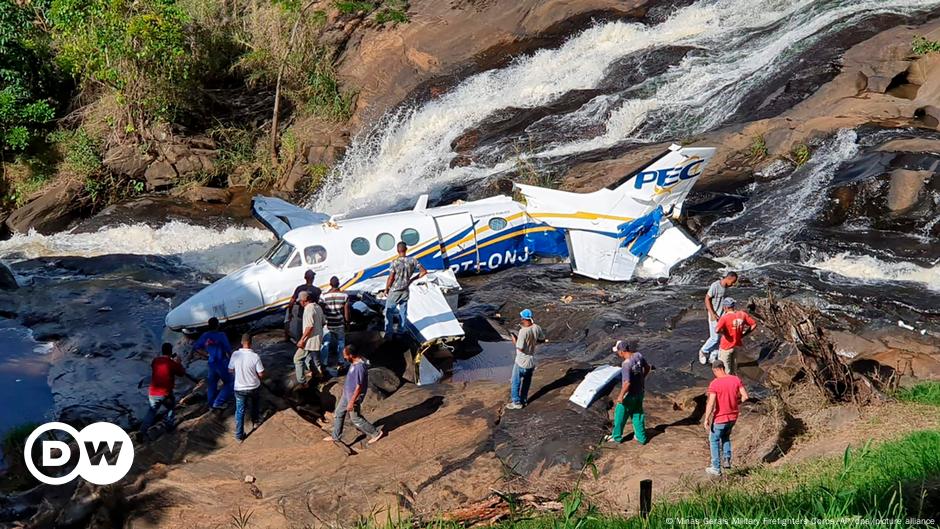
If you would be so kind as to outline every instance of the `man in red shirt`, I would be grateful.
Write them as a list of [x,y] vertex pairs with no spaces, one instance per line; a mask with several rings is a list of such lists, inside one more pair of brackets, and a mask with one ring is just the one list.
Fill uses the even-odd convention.
[[165,342],[162,346],[162,354],[152,361],[152,374],[149,389],[149,410],[142,423],[140,429],[142,436],[146,439],[149,428],[154,424],[160,407],[164,407],[167,411],[164,421],[167,432],[175,428],[174,416],[175,400],[174,394],[175,378],[188,375],[183,367],[177,359],[177,355],[173,351],[172,344]]
[[735,348],[741,346],[743,341],[743,336],[754,330],[757,322],[743,310],[735,310],[736,301],[732,298],[725,298],[722,302],[723,313],[716,325],[716,331],[720,337],[719,344],[718,359],[722,361],[730,375],[737,372],[735,353]]
[[[748,399],[748,394],[740,379],[736,376],[726,373],[725,365],[721,360],[717,360],[711,365],[715,378],[708,386],[708,397],[704,419],[704,426],[709,435],[709,439],[711,454],[711,465],[706,468],[706,472],[712,475],[720,476],[722,466],[726,469],[731,468],[731,460],[732,452],[730,434],[739,414],[739,404]],[[720,454],[724,456],[719,458]]]

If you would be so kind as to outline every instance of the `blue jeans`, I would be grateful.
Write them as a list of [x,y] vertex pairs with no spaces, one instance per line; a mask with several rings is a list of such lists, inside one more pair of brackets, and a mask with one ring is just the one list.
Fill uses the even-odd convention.
[[345,330],[338,330],[336,331],[330,331],[324,335],[324,338],[320,353],[321,365],[328,366],[330,355],[334,352],[338,355],[337,365],[347,365],[342,353],[345,346]]
[[385,313],[386,325],[385,330],[386,336],[391,336],[394,332],[394,323],[396,316],[399,320],[398,334],[407,334],[407,329],[406,325],[407,319],[407,306],[408,298],[402,299],[406,292],[401,292],[391,291],[386,301]]
[[160,407],[166,408],[167,413],[163,420],[167,430],[172,430],[175,426],[175,396],[171,393],[166,396],[149,396],[149,409],[140,427],[140,432],[144,434],[152,427],[156,420]]
[[730,463],[732,455],[732,447],[730,437],[735,421],[725,423],[713,424],[709,435],[709,439],[711,455],[711,467],[717,469],[721,470],[721,464],[720,453],[724,460]]
[[716,330],[717,325],[717,321],[709,319],[708,323],[709,325],[709,337],[700,350],[707,355],[713,354],[717,350],[719,343],[719,336]]
[[524,368],[514,363],[512,374],[511,385],[511,399],[513,403],[527,405],[527,399],[534,368]]
[[253,425],[257,427],[260,421],[260,387],[251,390],[235,391],[235,401],[236,405],[235,416],[236,426],[235,439],[240,440],[246,437],[244,430],[244,422],[246,402],[250,407],[250,414]]
[[[207,392],[207,403],[214,408],[220,408],[225,406],[232,396],[234,380],[228,369],[228,365],[220,366],[209,362],[207,381],[208,385]],[[222,383],[221,391],[218,387],[220,380]]]
[[360,409],[363,398],[362,396],[354,405],[352,411],[347,410],[349,402],[344,390],[344,394],[338,399],[334,412],[334,419],[332,431],[332,438],[336,441],[340,441],[344,428],[345,417],[348,413],[353,424],[358,430],[371,438],[378,434],[378,429],[368,421],[362,417]]

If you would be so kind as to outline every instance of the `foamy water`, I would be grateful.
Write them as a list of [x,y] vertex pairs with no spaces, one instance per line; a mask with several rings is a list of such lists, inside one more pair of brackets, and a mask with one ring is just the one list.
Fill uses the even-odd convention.
[[[702,0],[679,10],[656,27],[618,21],[595,25],[553,50],[542,50],[513,62],[509,67],[474,75],[440,98],[391,112],[372,128],[355,138],[342,161],[330,175],[324,188],[307,203],[314,210],[330,213],[353,211],[378,211],[406,202],[421,193],[439,191],[451,185],[512,169],[518,156],[549,158],[607,148],[627,140],[651,142],[673,139],[713,128],[735,113],[743,99],[824,34],[852,26],[860,17],[885,13],[909,13],[940,5],[936,0],[840,0],[823,2],[808,0]],[[449,166],[456,155],[451,146],[455,139],[501,109],[544,107],[572,90],[597,88],[614,62],[636,52],[676,45],[695,47],[696,51],[668,70],[621,94],[602,95],[568,115],[552,117],[553,144],[541,145],[520,154],[518,150],[503,148],[491,165]],[[586,125],[599,132],[589,139],[570,137],[573,130],[585,130]]]
[[940,265],[936,264],[930,267],[926,267],[907,262],[889,262],[867,255],[858,255],[845,252],[836,255],[808,262],[807,265],[817,269],[835,273],[841,276],[857,280],[870,282],[893,281],[914,282],[924,284],[929,290],[940,291]]
[[179,221],[172,221],[156,229],[141,223],[102,228],[98,232],[82,233],[63,232],[45,236],[32,231],[28,234],[18,234],[5,241],[0,241],[0,259],[16,259],[55,256],[73,256],[90,257],[111,254],[128,254],[174,256],[179,257],[184,264],[200,271],[214,273],[228,273],[257,258],[274,240],[270,232],[256,228],[232,227],[217,229],[194,225]]

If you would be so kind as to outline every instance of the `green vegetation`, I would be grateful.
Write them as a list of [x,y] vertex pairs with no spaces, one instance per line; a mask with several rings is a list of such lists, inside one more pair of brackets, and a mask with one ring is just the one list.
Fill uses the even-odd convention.
[[801,143],[796,145],[791,149],[789,157],[790,161],[798,167],[800,167],[809,161],[811,157],[811,149],[805,144]]
[[917,384],[909,388],[900,389],[897,393],[897,398],[902,401],[907,402],[925,404],[936,406],[940,406],[940,381],[925,381]]
[[82,128],[73,130],[60,130],[49,134],[48,141],[60,151],[62,158],[60,169],[71,175],[84,179],[90,178],[102,169],[102,161],[100,155],[100,144]]
[[768,155],[768,150],[764,136],[761,133],[753,137],[752,143],[748,151],[750,160],[753,161],[757,161],[764,158]]
[[376,14],[375,19],[378,24],[395,23],[405,23],[409,22],[409,18],[407,14],[407,3],[403,0],[386,0],[381,8]]
[[933,41],[921,36],[915,36],[912,43],[912,52],[917,55],[924,55],[926,54],[940,52],[940,41]]
[[339,11],[340,13],[347,14],[354,14],[362,12],[369,13],[373,11],[376,7],[373,2],[357,0],[339,0],[335,2],[335,6]]
[[306,89],[306,109],[310,114],[320,116],[335,121],[345,121],[351,116],[355,94],[351,92],[344,92],[340,87],[335,75],[332,62],[326,59],[324,49],[319,52],[323,54],[310,72]]
[[4,433],[0,443],[3,454],[3,461],[7,467],[6,471],[0,474],[0,490],[7,491],[23,490],[36,485],[36,480],[30,476],[25,466],[25,462],[22,455],[25,448],[26,439],[40,424],[30,421],[16,426]]

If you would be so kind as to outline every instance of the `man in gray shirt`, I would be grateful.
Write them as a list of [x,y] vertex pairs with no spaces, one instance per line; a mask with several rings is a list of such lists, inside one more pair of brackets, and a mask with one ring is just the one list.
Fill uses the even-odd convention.
[[[394,322],[397,316],[399,320],[398,334],[406,334],[407,304],[409,297],[409,288],[412,282],[426,275],[427,271],[417,260],[407,255],[407,245],[403,242],[399,242],[397,246],[398,257],[390,264],[386,290],[387,297],[385,311],[386,324],[384,337],[389,338],[394,334]],[[413,277],[417,270],[418,275]]]
[[298,297],[302,310],[303,334],[296,344],[298,348],[294,356],[295,372],[298,384],[306,384],[306,377],[304,371],[304,366],[310,367],[312,361],[318,374],[321,378],[325,374],[320,363],[319,355],[322,345],[322,337],[325,320],[323,310],[313,299],[309,292],[301,291]]
[[699,352],[699,361],[703,366],[717,358],[717,350],[719,343],[719,336],[716,330],[717,323],[721,310],[722,302],[725,296],[726,289],[734,286],[738,280],[738,276],[736,272],[728,271],[723,278],[712,283],[709,288],[705,296],[705,307],[708,315],[709,331],[709,337],[702,347]]
[[522,409],[527,403],[527,397],[535,366],[535,352],[538,342],[546,341],[542,328],[534,323],[532,310],[526,309],[520,312],[521,322],[521,327],[515,338],[516,355],[512,373],[511,386],[511,402],[506,405],[506,409],[515,410]]

